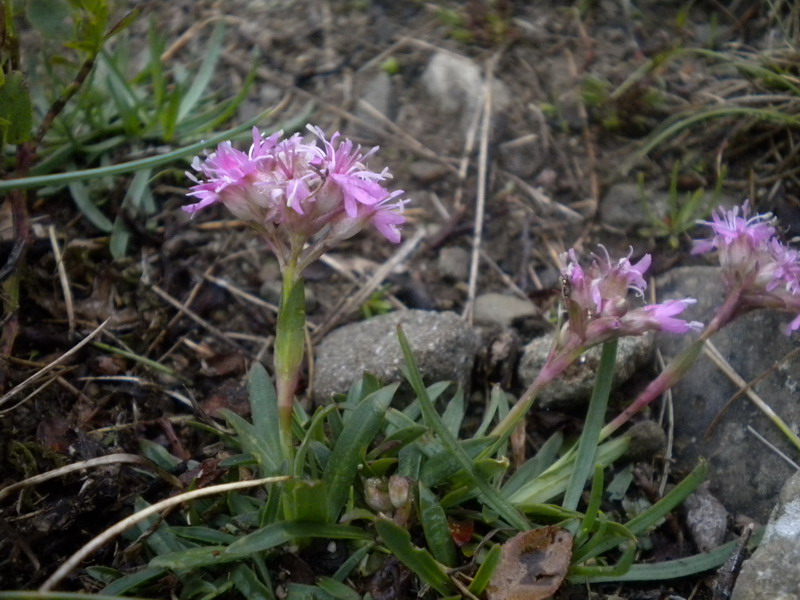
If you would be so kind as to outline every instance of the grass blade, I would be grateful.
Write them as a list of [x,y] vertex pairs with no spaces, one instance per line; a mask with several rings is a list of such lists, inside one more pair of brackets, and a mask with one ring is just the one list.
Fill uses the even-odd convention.
[[434,557],[441,563],[449,567],[454,567],[456,563],[456,549],[452,539],[446,514],[436,497],[427,486],[420,482],[419,486],[420,518],[427,543]]
[[337,524],[298,522],[282,522],[274,523],[241,538],[226,548],[223,554],[240,555],[264,551],[273,548],[300,538],[319,538],[366,540],[372,538],[363,528]]
[[602,351],[596,381],[590,402],[586,420],[578,444],[577,453],[571,476],[561,505],[568,510],[576,510],[587,479],[594,468],[598,447],[599,435],[605,421],[605,415],[614,374],[618,340],[613,340],[603,344]]
[[399,325],[397,329],[399,342],[405,359],[407,371],[406,375],[417,396],[425,422],[437,435],[442,443],[481,492],[484,502],[511,525],[521,530],[529,529],[530,525],[525,517],[507,500],[501,496],[497,490],[478,474],[472,461],[453,436],[449,432],[436,412],[426,390],[407,339]]
[[454,587],[440,564],[425,550],[412,545],[409,532],[392,521],[385,519],[378,519],[375,523],[375,527],[387,548],[404,564],[418,575],[423,582],[431,586],[441,594],[445,596],[454,593]]

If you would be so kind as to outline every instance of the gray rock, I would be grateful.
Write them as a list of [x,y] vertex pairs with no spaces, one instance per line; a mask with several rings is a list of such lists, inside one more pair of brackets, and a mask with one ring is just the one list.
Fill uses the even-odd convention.
[[[465,123],[469,123],[482,99],[483,79],[480,66],[467,57],[446,51],[438,51],[431,58],[422,76],[423,85],[442,113],[453,115],[461,115]],[[500,113],[510,104],[510,94],[507,87],[499,79],[495,79],[492,86],[494,111]]]
[[631,231],[652,225],[652,219],[648,212],[648,208],[656,218],[661,218],[666,215],[668,206],[668,194],[649,190],[642,191],[638,185],[633,183],[619,183],[612,186],[607,190],[600,203],[600,217],[601,223],[627,231]]
[[[392,82],[390,77],[384,70],[378,70],[364,84],[360,99],[356,108],[356,115],[364,121],[381,129],[385,126],[373,112],[376,111],[387,119],[392,120],[396,111],[395,98],[392,89]],[[372,137],[374,132],[365,128],[357,128],[357,132],[361,135]],[[369,105],[374,111],[364,106],[365,104]]]
[[538,316],[539,312],[538,308],[530,301],[513,296],[497,293],[486,293],[476,297],[473,310],[473,316],[476,322],[483,323],[495,323],[508,328],[515,319]]
[[[567,369],[564,374],[540,392],[536,404],[542,408],[559,409],[577,409],[583,407],[585,400],[589,398],[593,389],[602,346],[596,346],[584,354],[582,358]],[[651,334],[637,337],[627,337],[620,339],[617,352],[616,369],[614,381],[615,387],[624,382],[651,357],[655,341]],[[545,363],[553,341],[552,333],[535,339],[524,348],[518,371],[519,378],[526,386],[531,384]]]
[[797,600],[800,596],[800,571],[797,566],[800,562],[800,472],[785,483],[759,546],[750,559],[745,561],[732,594],[732,600]]
[[426,383],[449,380],[467,385],[479,343],[478,335],[456,314],[448,312],[441,313],[417,310],[395,312],[347,325],[335,330],[323,339],[316,349],[316,363],[314,399],[319,402],[328,402],[333,394],[347,392],[353,382],[368,372],[387,383],[404,379],[401,370],[404,363],[395,328],[401,323]]
[[[737,398],[727,410],[710,436],[706,435],[708,427],[739,389],[706,357],[702,355],[684,378],[673,390],[675,429],[674,449],[678,468],[685,470],[695,466],[700,457],[707,457],[710,468],[710,490],[732,514],[740,513],[764,522],[786,480],[794,470],[748,431],[748,425],[789,456],[795,455],[796,451],[769,419],[744,396]],[[780,332],[790,318],[781,312],[761,310],[742,316],[710,340],[745,381],[750,381],[783,360],[799,343]],[[718,267],[683,267],[672,271],[657,282],[658,298],[694,297],[699,301],[683,314],[686,318],[707,322],[722,300],[723,290]],[[783,363],[756,387],[757,392],[796,432],[800,417],[800,405],[797,401],[797,393],[800,388],[800,358],[796,357]],[[681,336],[659,335],[658,343],[666,359],[675,355],[690,342]]]
[[466,249],[455,246],[450,246],[441,249],[438,256],[437,262],[437,266],[439,273],[442,277],[456,281],[466,281],[469,273],[470,261],[470,254]]
[[707,481],[686,499],[683,506],[687,528],[699,552],[708,552],[718,547],[724,542],[728,524],[728,512],[722,504],[709,490]]

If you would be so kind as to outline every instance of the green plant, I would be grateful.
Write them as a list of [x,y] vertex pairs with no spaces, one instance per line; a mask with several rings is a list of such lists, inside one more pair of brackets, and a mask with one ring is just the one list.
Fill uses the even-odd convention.
[[659,216],[659,210],[648,197],[645,188],[644,173],[639,173],[638,181],[643,209],[650,222],[650,226],[642,230],[642,235],[660,238],[666,238],[671,248],[676,249],[680,246],[681,238],[687,235],[688,231],[695,227],[698,221],[708,217],[712,211],[718,204],[725,178],[724,168],[716,179],[713,191],[709,193],[702,187],[682,195],[677,188],[682,167],[680,162],[676,161],[671,172],[667,206],[665,214]]

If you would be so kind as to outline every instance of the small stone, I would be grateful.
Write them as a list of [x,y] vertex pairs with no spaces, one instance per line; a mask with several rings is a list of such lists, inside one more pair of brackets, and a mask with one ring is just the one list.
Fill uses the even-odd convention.
[[495,323],[505,327],[511,326],[514,321],[518,319],[537,316],[539,312],[538,308],[531,301],[500,293],[488,293],[478,296],[474,301],[473,316],[476,322]]
[[437,266],[439,273],[443,278],[450,279],[454,281],[465,281],[469,275],[470,255],[466,249],[455,246],[450,246],[441,249],[438,256],[437,262]]
[[456,313],[409,310],[390,313],[341,327],[328,334],[317,347],[314,393],[314,400],[324,403],[330,401],[332,395],[347,392],[353,383],[367,373],[371,373],[386,383],[404,380],[402,370],[405,363],[397,338],[396,326],[401,323],[425,382],[429,384],[441,381],[453,381],[467,386],[479,344],[479,335]]
[[445,165],[429,160],[420,160],[412,162],[409,169],[412,176],[421,183],[429,184],[441,179],[446,176],[449,171]]
[[658,454],[663,452],[666,445],[666,435],[662,427],[654,421],[650,420],[643,420],[634,424],[626,433],[631,439],[629,448],[627,455],[630,459],[635,461],[642,460],[649,460]]
[[686,525],[697,548],[701,552],[708,552],[720,546],[724,541],[728,526],[728,512],[719,500],[710,492],[708,483],[706,482],[687,498],[684,503]]

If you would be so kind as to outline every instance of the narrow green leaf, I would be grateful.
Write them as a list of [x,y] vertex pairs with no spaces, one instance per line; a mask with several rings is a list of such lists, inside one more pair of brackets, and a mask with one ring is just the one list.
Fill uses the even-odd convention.
[[537,478],[542,473],[554,462],[563,443],[563,435],[559,430],[546,441],[535,455],[524,463],[506,482],[501,488],[501,492],[506,498],[510,498],[522,485]]
[[456,563],[456,549],[450,531],[446,514],[436,497],[426,485],[419,482],[420,518],[427,543],[434,557],[441,563],[449,567],[454,567]]
[[448,403],[442,415],[442,421],[449,432],[454,438],[458,438],[460,429],[465,413],[464,393],[463,389],[459,386],[452,398]]
[[363,546],[354,552],[336,571],[332,577],[338,581],[343,582],[360,563],[365,556],[371,551],[374,546],[373,542]]
[[184,526],[182,527],[173,527],[172,529],[175,534],[183,538],[211,545],[227,545],[239,539],[231,534],[222,532],[216,529],[202,526]]
[[290,583],[287,587],[287,591],[286,600],[336,600],[335,598],[317,586],[294,583]]
[[165,568],[174,571],[186,569],[194,569],[215,564],[220,564],[240,560],[246,557],[246,554],[237,554],[225,552],[228,546],[221,545],[190,548],[182,551],[161,554],[151,559],[149,566],[155,568]]
[[235,566],[231,573],[231,578],[235,586],[246,600],[275,600],[275,596],[271,589],[261,581],[253,570],[243,564],[240,564]]
[[72,181],[68,186],[72,198],[78,208],[85,217],[96,227],[104,233],[110,233],[113,228],[113,224],[99,209],[91,197],[87,187],[82,181]]
[[347,525],[297,522],[279,522],[274,523],[241,538],[227,548],[226,553],[234,555],[259,552],[273,548],[300,538],[358,539],[365,540],[370,539],[370,535],[361,528]]
[[468,589],[473,594],[477,596],[481,595],[489,583],[494,572],[500,562],[502,548],[500,544],[494,544],[485,556]]
[[182,120],[191,113],[205,92],[211,80],[220,57],[224,40],[225,27],[223,22],[219,22],[215,27],[208,42],[205,47],[204,58],[189,89],[181,100],[177,115],[177,122]]
[[596,463],[595,458],[598,451],[599,434],[605,422],[605,415],[615,369],[618,342],[616,339],[603,344],[596,380],[583,430],[579,439],[576,458],[562,504],[568,510],[576,510],[587,479],[590,475]]
[[377,391],[364,398],[353,413],[346,418],[342,433],[337,439],[331,456],[322,475],[328,491],[327,504],[329,521],[335,521],[348,498],[353,481],[358,472],[358,465],[363,461],[367,448],[380,430],[383,423],[385,413],[399,384],[393,384]]
[[[95,598],[105,598],[116,597],[125,595],[141,586],[164,576],[169,572],[165,569],[161,568],[145,567],[137,572],[121,577],[104,588],[102,596],[92,596]],[[0,592],[0,598],[4,597],[2,592]]]
[[[583,584],[611,582],[658,581],[680,578],[716,568],[723,565],[737,545],[739,540],[734,540],[706,553],[694,555],[690,557],[650,564],[633,564],[624,575],[577,575],[569,577],[570,583]],[[759,539],[753,539],[751,543],[757,543]]]
[[[701,461],[699,465],[665,496],[644,512],[624,524],[624,528],[634,536],[639,535],[653,527],[672,510],[677,506],[705,480],[708,469],[706,461]],[[589,552],[581,556],[579,560],[584,561],[597,556],[625,541],[624,537],[617,535],[608,537]]]
[[327,497],[326,487],[324,481],[314,480],[292,480],[285,483],[284,493],[290,493],[292,508],[292,518],[300,521],[324,523],[328,516],[326,503],[321,500]]
[[407,339],[399,325],[397,329],[398,338],[406,364],[407,377],[416,394],[426,423],[437,435],[445,447],[450,451],[473,482],[480,490],[484,502],[494,510],[511,525],[521,530],[526,530],[531,527],[527,520],[516,508],[500,495],[498,491],[476,472],[472,461],[453,437],[449,433],[436,412],[426,390],[420,373]]
[[[451,452],[444,448],[438,448],[437,452],[429,456],[421,469],[420,478],[427,486],[432,487],[438,484],[445,479],[455,475],[462,467],[460,462],[455,458]],[[494,436],[484,438],[474,438],[461,441],[457,443],[462,452],[472,461],[485,449],[497,440]]]
[[389,550],[404,564],[421,578],[423,582],[431,586],[441,594],[446,595],[454,593],[455,589],[446,573],[440,564],[425,550],[412,545],[409,532],[392,521],[385,519],[377,519],[375,523],[376,530]]
[[[547,502],[563,493],[566,489],[571,474],[572,460],[563,461],[559,460],[556,468],[552,467],[547,470],[536,478],[522,486],[510,496],[510,501],[517,506],[526,511],[531,507]],[[606,467],[624,454],[631,440],[627,437],[619,437],[606,442],[599,446],[595,464]],[[575,453],[570,456],[574,460]]]
[[332,578],[323,576],[318,579],[317,584],[319,588],[320,588],[338,600],[361,600],[361,595],[345,584]]

